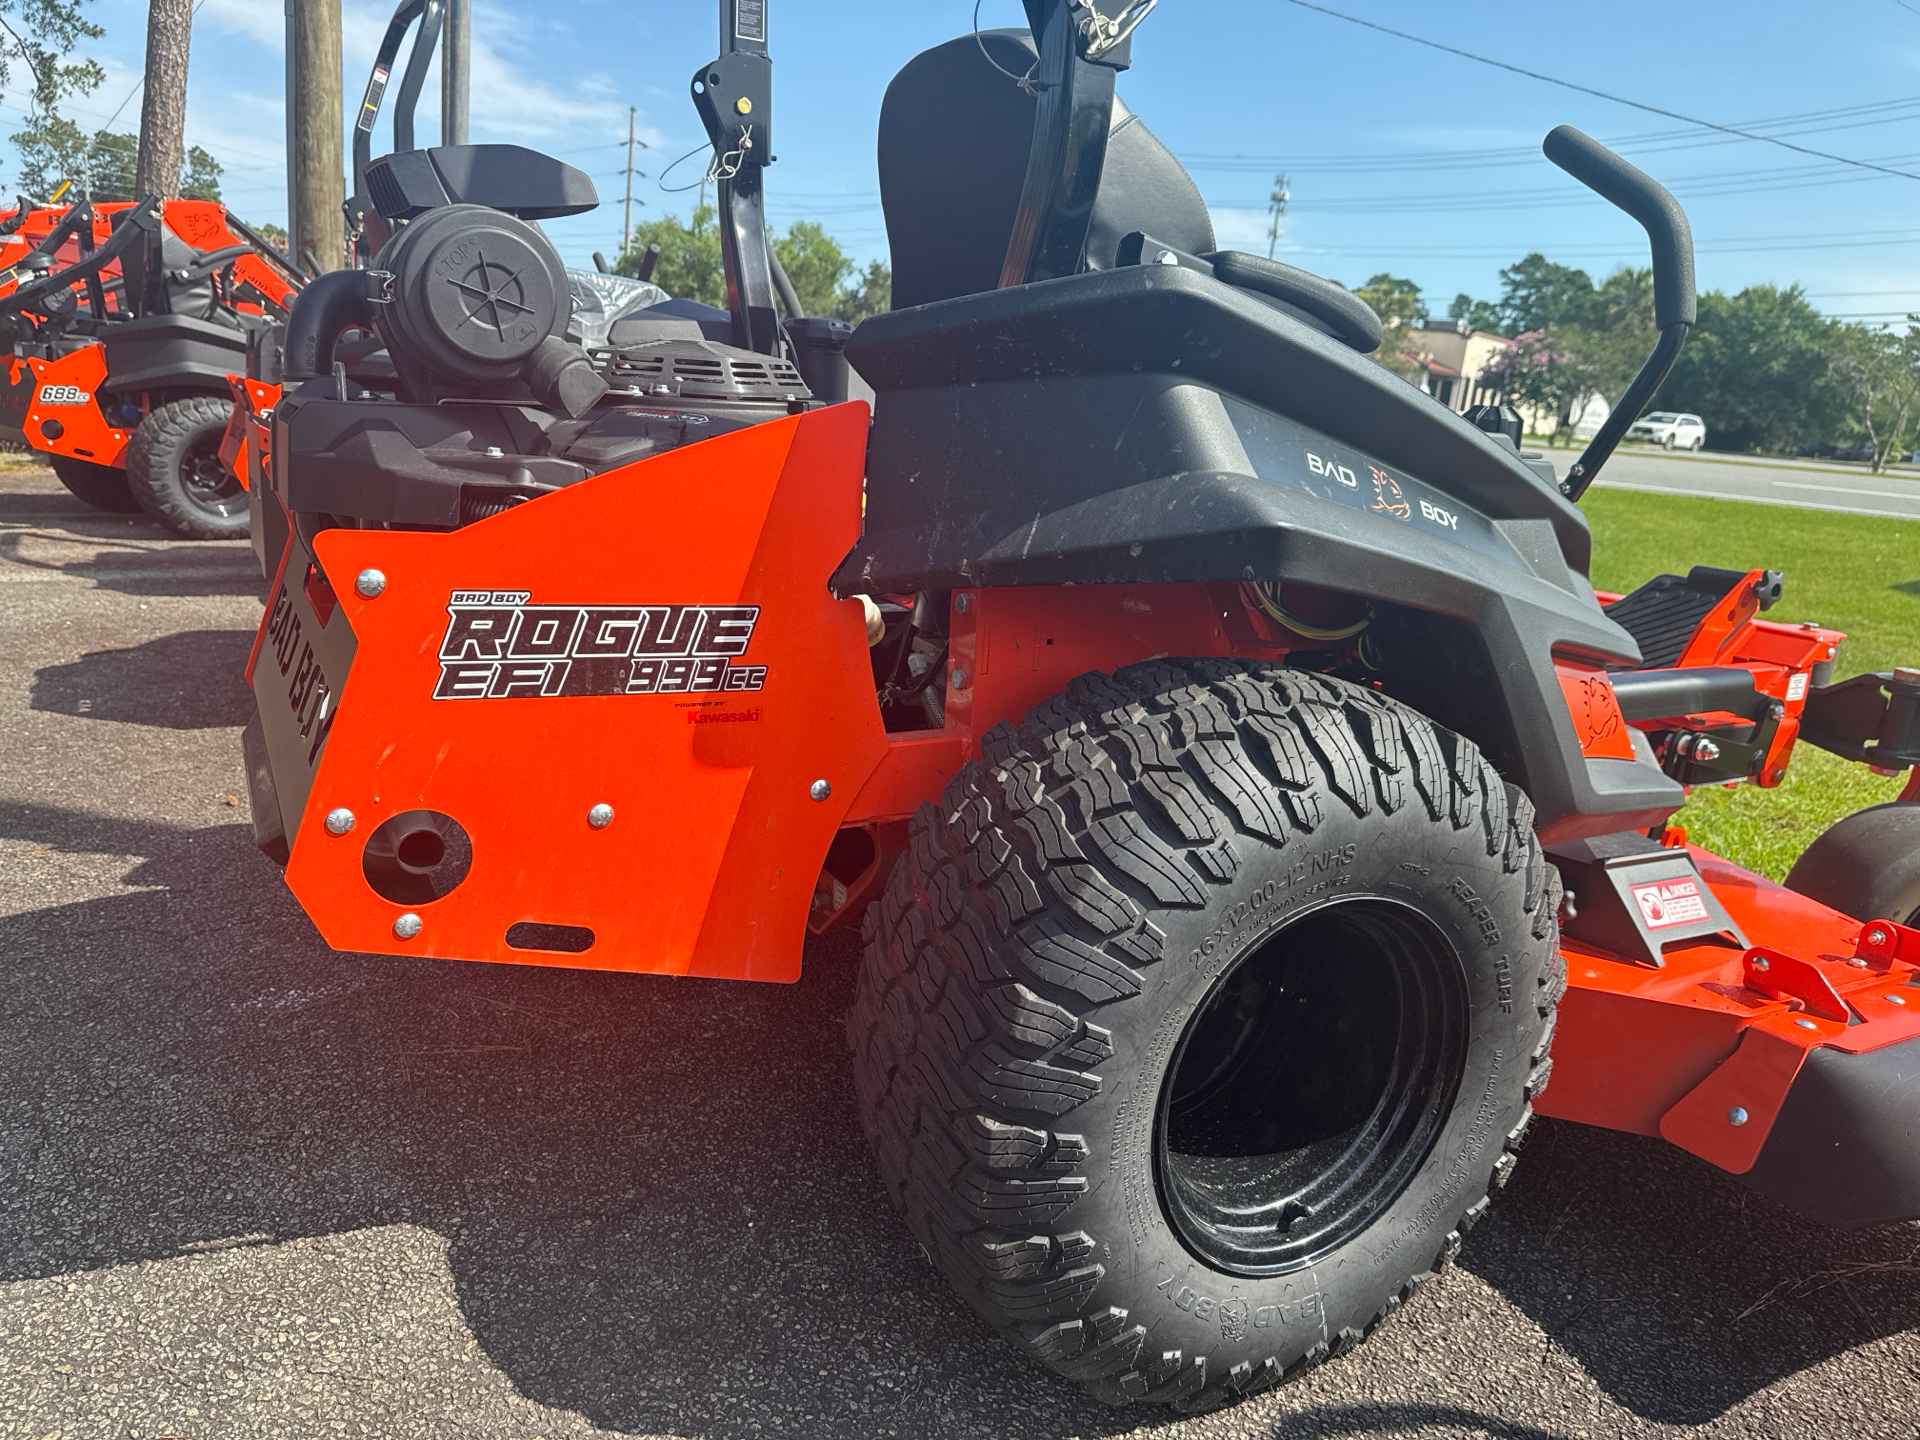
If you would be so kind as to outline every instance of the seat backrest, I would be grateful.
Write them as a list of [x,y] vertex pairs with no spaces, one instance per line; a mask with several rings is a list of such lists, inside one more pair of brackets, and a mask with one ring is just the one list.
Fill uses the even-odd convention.
[[[879,127],[878,166],[893,269],[892,308],[899,309],[996,288],[1020,198],[1031,142],[1037,101],[1015,81],[1033,67],[1037,54],[1026,30],[996,30],[956,39],[922,53],[901,70],[886,90]],[[1116,98],[1106,160],[1092,218],[1087,258],[1090,269],[1111,268],[1122,236],[1137,230],[1195,254],[1214,250],[1212,225],[1196,186],[1165,146]]]

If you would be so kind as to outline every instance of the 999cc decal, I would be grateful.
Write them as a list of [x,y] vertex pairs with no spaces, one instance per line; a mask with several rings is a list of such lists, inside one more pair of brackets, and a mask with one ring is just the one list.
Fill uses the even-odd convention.
[[760,614],[758,606],[648,605],[624,606],[532,605],[526,591],[453,591],[448,604],[449,623],[439,650],[440,676],[433,695],[437,699],[518,698],[762,690],[768,667],[738,663],[747,650]]

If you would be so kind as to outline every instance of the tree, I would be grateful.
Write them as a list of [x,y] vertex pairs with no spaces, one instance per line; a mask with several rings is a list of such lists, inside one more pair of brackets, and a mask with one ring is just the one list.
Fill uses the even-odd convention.
[[891,305],[891,275],[889,265],[874,259],[855,284],[843,289],[832,313],[837,318],[856,324],[873,315],[887,312]]
[[[77,158],[88,149],[77,128],[59,118],[57,104],[68,95],[87,95],[105,79],[103,69],[93,60],[71,61],[68,55],[81,40],[99,38],[104,30],[81,17],[79,0],[0,0],[0,25],[5,25],[10,44],[0,47],[0,95],[11,89],[16,61],[25,63],[29,79],[26,129],[10,138],[23,150],[23,172],[16,188],[43,196],[53,187],[30,182],[26,144],[38,141],[42,149],[62,145]],[[64,131],[53,132],[54,126],[65,126]]]
[[1916,412],[1916,402],[1920,397],[1920,332],[1911,327],[1903,337],[1855,324],[1835,327],[1827,342],[1829,369],[1840,391],[1851,401],[1853,418],[1869,445],[1871,471],[1879,473],[1891,457],[1905,453]]
[[[794,287],[804,314],[858,321],[888,308],[891,283],[890,269],[882,262],[873,261],[853,284],[845,284],[855,265],[817,222],[796,221],[783,237],[772,237],[772,247]],[[661,255],[651,278],[671,295],[722,307],[726,305],[723,263],[716,212],[710,204],[696,208],[688,224],[672,216],[636,225],[631,243],[614,267],[617,274],[635,275],[648,244],[659,243]]]
[[[137,185],[138,138],[130,133],[97,132],[89,136],[71,122],[54,115],[42,115],[30,121],[27,129],[13,136],[21,158],[20,189],[42,198],[51,195],[63,181],[72,181],[77,193],[84,178],[91,199],[111,201],[134,200],[142,194]],[[195,146],[188,150],[177,193],[185,198],[219,200],[223,166],[205,149]]]
[[193,0],[149,0],[147,44],[135,191],[168,199],[178,197],[186,158],[184,151],[184,126]]
[[1594,317],[1594,285],[1585,271],[1560,265],[1535,252],[1499,272],[1504,288],[1498,309],[1506,324],[1508,334],[1516,335],[1553,326],[1589,325]]
[[224,168],[210,153],[197,145],[187,149],[178,192],[182,198],[217,201],[221,199],[219,180]]
[[1484,367],[1478,379],[1496,391],[1504,404],[1523,404],[1554,417],[1556,434],[1570,427],[1573,409],[1596,388],[1591,368],[1554,327],[1545,327],[1513,337],[1512,343]]
[[796,221],[785,237],[774,240],[773,249],[795,290],[803,315],[821,316],[830,315],[839,298],[841,284],[853,269],[853,263],[817,221]]
[[720,237],[714,207],[709,204],[696,207],[688,224],[673,215],[635,225],[631,241],[614,267],[616,274],[637,276],[641,260],[649,244],[659,244],[660,256],[651,278],[671,295],[724,308],[726,301]]
[[1701,414],[1720,449],[1789,452],[1797,441],[1834,438],[1846,426],[1849,401],[1837,384],[1827,355],[1835,325],[1812,308],[1797,285],[1785,288],[1762,284],[1731,297],[1713,290],[1699,296],[1697,325],[1659,396],[1660,406]]
[[1381,344],[1371,355],[1374,360],[1410,380],[1421,368],[1424,359],[1414,344],[1415,326],[1428,315],[1419,286],[1408,279],[1380,271],[1355,292],[1381,319],[1383,334]]
[[1497,306],[1491,303],[1474,299],[1464,292],[1460,292],[1448,308],[1448,317],[1457,320],[1466,320],[1472,330],[1498,334],[1505,334],[1503,319]]

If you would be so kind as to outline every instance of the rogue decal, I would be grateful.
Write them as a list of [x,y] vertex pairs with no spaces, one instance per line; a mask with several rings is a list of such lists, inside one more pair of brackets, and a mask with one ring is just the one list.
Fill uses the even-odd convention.
[[646,605],[624,606],[534,605],[527,591],[453,591],[448,604],[449,623],[439,650],[440,671],[435,700],[754,691],[764,688],[767,666],[737,663],[748,649],[760,613],[759,606]]

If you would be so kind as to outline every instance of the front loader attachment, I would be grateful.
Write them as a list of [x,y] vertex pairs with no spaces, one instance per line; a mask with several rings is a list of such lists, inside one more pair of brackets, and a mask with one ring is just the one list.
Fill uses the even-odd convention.
[[811,892],[849,803],[885,752],[859,601],[833,599],[826,579],[858,536],[867,408],[855,403],[757,426],[597,476],[449,533],[332,529],[288,540],[249,672],[259,708],[248,746],[257,829],[270,849],[275,821],[288,849],[287,880],[330,944],[339,949],[786,981],[796,979]]

